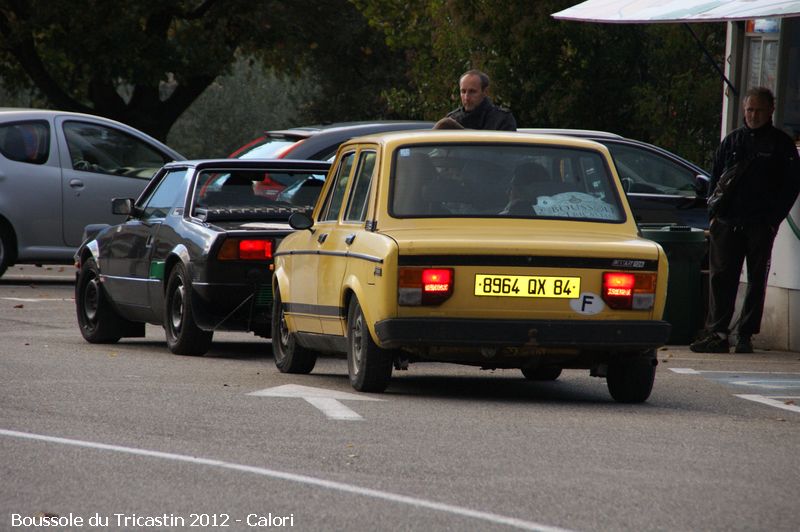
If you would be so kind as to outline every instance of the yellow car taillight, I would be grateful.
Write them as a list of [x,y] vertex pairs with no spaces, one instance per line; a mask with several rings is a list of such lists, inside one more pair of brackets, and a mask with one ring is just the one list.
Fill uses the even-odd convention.
[[454,277],[454,270],[450,268],[434,268],[400,267],[398,279],[398,304],[403,305],[433,305],[440,304],[449,298],[453,293]]
[[218,260],[269,260],[273,258],[273,241],[270,239],[247,239],[231,238],[224,242],[217,255]]
[[604,301],[610,308],[617,309],[647,310],[653,307],[655,300],[655,295],[657,283],[657,273],[607,272],[603,273],[603,289],[602,296]]

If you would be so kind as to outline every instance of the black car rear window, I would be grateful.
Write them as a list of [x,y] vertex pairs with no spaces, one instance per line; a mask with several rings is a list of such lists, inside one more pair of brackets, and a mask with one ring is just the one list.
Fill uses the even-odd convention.
[[292,212],[311,210],[315,204],[324,183],[325,174],[298,170],[266,171],[262,169],[213,170],[209,169],[198,174],[194,198],[194,207],[205,210],[207,219],[230,219],[232,215],[258,218],[264,216],[276,219],[287,219]]

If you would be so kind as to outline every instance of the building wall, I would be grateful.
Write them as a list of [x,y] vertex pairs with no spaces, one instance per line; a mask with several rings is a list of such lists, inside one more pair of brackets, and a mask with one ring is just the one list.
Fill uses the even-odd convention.
[[[753,344],[758,349],[765,349],[800,352],[800,290],[794,290],[770,286],[768,288],[763,319],[760,333],[753,337]],[[737,295],[736,310],[734,320],[738,317],[746,291],[747,283],[740,283],[739,291]]]

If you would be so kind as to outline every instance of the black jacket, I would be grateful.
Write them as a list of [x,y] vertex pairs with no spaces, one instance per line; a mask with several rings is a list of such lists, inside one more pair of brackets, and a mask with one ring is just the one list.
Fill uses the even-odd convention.
[[472,111],[468,111],[464,110],[463,106],[449,113],[447,116],[454,119],[467,129],[495,130],[516,131],[516,121],[511,111],[495,106],[488,97],[485,97],[479,106]]
[[790,211],[800,191],[800,167],[797,149],[793,140],[785,133],[770,123],[755,130],[743,125],[724,138],[715,155],[709,192],[713,191],[725,168],[741,161],[748,166],[731,190],[732,197],[728,207],[724,212],[712,213],[712,215],[733,223],[766,223],[776,229]]

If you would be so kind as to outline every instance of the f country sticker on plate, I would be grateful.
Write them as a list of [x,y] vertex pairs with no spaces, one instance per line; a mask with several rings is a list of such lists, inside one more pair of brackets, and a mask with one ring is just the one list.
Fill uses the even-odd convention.
[[497,275],[481,274],[476,274],[474,295],[479,296],[526,297],[577,299],[580,293],[581,277],[539,276]]

